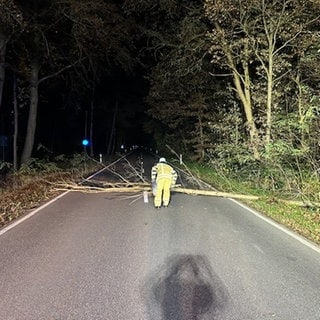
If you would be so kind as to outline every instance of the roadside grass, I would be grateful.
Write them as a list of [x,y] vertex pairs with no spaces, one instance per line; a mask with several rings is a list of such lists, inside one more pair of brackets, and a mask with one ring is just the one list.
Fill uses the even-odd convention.
[[[259,196],[259,200],[241,200],[241,202],[297,233],[317,244],[320,244],[320,207],[314,206],[302,206],[285,203],[278,200],[303,200],[302,197],[297,197],[297,195],[280,189],[275,191],[269,191],[262,188],[258,188],[252,181],[244,181],[232,178],[228,172],[223,173],[206,166],[193,163],[188,163],[188,168],[192,171],[195,176],[208,183],[220,191],[225,192],[235,193]],[[312,180],[309,185],[305,183],[304,188],[309,191],[308,198],[314,200],[318,198],[319,194],[312,195],[312,191],[317,192]]]
[[320,245],[320,215],[319,208],[310,208],[302,207],[295,205],[289,205],[284,203],[276,202],[269,201],[267,198],[262,200],[250,201],[246,201],[246,204],[251,207],[271,218],[281,224],[298,233],[308,239]]

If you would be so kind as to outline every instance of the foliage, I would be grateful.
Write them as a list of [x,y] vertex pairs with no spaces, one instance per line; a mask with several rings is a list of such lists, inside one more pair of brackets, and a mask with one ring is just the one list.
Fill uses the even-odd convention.
[[0,161],[0,174],[2,173],[6,173],[12,166],[12,164],[8,162],[2,161]]
[[[150,88],[146,101],[148,105],[148,114],[152,119],[146,127],[153,130],[158,145],[163,142],[161,131],[167,136],[179,141],[179,149],[194,155],[195,159],[203,159],[205,148],[211,146],[211,130],[208,123],[212,119],[214,106],[208,104],[214,96],[212,79],[206,71],[204,66],[209,65],[207,52],[208,46],[205,35],[207,29],[206,22],[203,18],[203,7],[199,1],[170,1],[162,2],[152,7],[150,2],[146,1],[143,6],[135,7],[134,13],[144,14],[144,18],[156,14],[163,16],[164,22],[160,25],[146,19],[145,34],[147,45],[144,50],[154,57],[154,66],[149,76]],[[146,8],[151,9],[151,13],[146,14]]]
[[39,172],[41,172],[46,173],[59,171],[59,169],[55,163],[53,162],[48,162],[45,160],[41,159],[29,158],[27,161],[22,164],[19,170],[20,175],[21,174],[33,174]]
[[[152,132],[159,142],[166,138],[174,137],[180,142],[177,148],[199,160],[203,160],[206,154],[225,156],[232,162],[245,163],[252,157],[266,162],[275,155],[275,150],[279,148],[283,139],[282,147],[287,146],[287,152],[277,152],[277,159],[287,156],[291,150],[294,157],[297,152],[304,153],[308,145],[316,145],[312,132],[317,132],[317,125],[312,116],[317,111],[311,107],[311,100],[316,101],[318,93],[305,78],[298,83],[296,70],[301,70],[306,78],[306,71],[316,59],[315,50],[318,44],[316,12],[311,11],[311,1],[301,3],[294,0],[285,2],[274,0],[269,3],[258,1],[205,1],[206,16],[211,24],[205,19],[203,9],[196,0],[188,7],[185,2],[161,2],[156,5],[147,0],[138,4],[134,1],[126,1],[130,13],[134,12],[140,19],[144,19],[144,26],[149,28],[145,33],[149,43],[144,52],[153,52],[154,64],[149,78],[150,90],[146,101],[149,106],[148,114],[153,118],[146,127]],[[165,13],[166,17],[161,25],[157,24],[158,20],[147,20],[157,14],[161,16]],[[297,124],[296,130],[284,123],[285,119],[292,119],[291,124]],[[209,63],[209,50],[211,54],[211,67]],[[210,28],[209,37],[204,36]],[[149,9],[150,15],[144,15]],[[246,149],[254,153],[248,153]]]
[[[229,70],[235,90],[242,105],[243,117],[248,126],[248,131],[250,139],[250,146],[256,159],[260,159],[260,149],[264,150],[267,145],[272,142],[276,136],[276,127],[274,120],[287,108],[288,86],[293,92],[295,85],[292,80],[301,59],[307,61],[302,56],[302,51],[308,56],[320,42],[317,36],[319,32],[318,15],[319,10],[314,10],[315,2],[292,0],[288,1],[276,0],[266,2],[258,0],[250,1],[238,1],[234,0],[222,1],[216,1],[206,0],[205,4],[206,14],[212,25],[211,31],[208,33],[211,44],[210,50],[213,64]],[[297,101],[291,100],[292,105],[297,105]]]
[[232,144],[228,146],[226,145],[216,149],[217,153],[213,154],[207,154],[210,159],[208,162],[210,168],[218,172],[227,176],[240,184],[245,184],[249,185],[253,188],[259,189],[265,192],[271,192],[288,196],[287,197],[308,199],[311,201],[320,201],[320,191],[318,177],[317,163],[313,161],[313,158],[297,149],[295,155],[292,146],[279,141],[278,144],[272,144],[269,149],[267,155],[262,157],[263,160],[257,161],[252,159],[247,148],[239,146],[239,148],[233,148]]
[[[73,51],[80,53],[80,56],[87,57],[88,61],[88,66],[94,78],[101,76],[101,71],[107,72],[106,68],[100,69],[99,67],[106,65],[110,67],[120,66],[122,70],[129,71],[132,67],[134,60],[130,52],[133,48],[132,43],[134,39],[134,34],[135,27],[130,18],[124,16],[120,6],[114,1],[90,0],[75,1],[73,0],[64,0],[59,3],[60,5],[59,11],[69,20],[70,26],[70,35],[74,44]],[[80,66],[77,71],[85,72]]]

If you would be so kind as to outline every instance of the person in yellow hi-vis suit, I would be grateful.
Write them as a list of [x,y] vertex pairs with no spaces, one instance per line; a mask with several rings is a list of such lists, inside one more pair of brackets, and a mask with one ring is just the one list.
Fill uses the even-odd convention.
[[156,184],[156,190],[154,200],[154,204],[156,208],[160,208],[163,203],[164,208],[168,206],[170,199],[170,187],[176,183],[177,177],[177,172],[167,163],[165,158],[161,157],[158,163],[152,167],[151,171],[151,175],[152,185]]

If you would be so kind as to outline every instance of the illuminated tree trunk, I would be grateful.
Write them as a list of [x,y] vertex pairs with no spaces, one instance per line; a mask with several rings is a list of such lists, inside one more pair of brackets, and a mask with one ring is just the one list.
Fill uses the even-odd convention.
[[[251,84],[249,71],[248,64],[247,60],[242,60],[243,74],[240,74],[237,69],[232,55],[228,48],[225,47],[225,54],[226,54],[229,66],[231,68],[233,76],[233,81],[237,92],[242,103],[248,126],[251,147],[253,155],[256,160],[260,159],[260,155],[258,149],[258,143],[259,145],[257,130],[253,115],[253,110],[250,85]],[[246,42],[245,50],[248,50],[248,45]],[[216,27],[220,29],[220,27]]]
[[116,102],[115,110],[113,116],[112,126],[109,138],[108,146],[107,151],[107,155],[111,155],[113,152],[115,147],[116,131],[116,127],[115,129],[116,123],[116,121],[118,109],[118,102]]
[[40,66],[38,60],[36,58],[31,64],[30,92],[30,100],[29,113],[27,127],[27,131],[23,150],[21,158],[21,164],[31,157],[34,144],[34,139],[35,135],[37,118],[38,100],[39,73]]
[[93,124],[94,108],[94,90],[93,92],[91,101],[90,114],[90,156],[92,157],[94,156],[93,143]]
[[299,119],[300,131],[301,137],[300,135],[301,146],[304,148],[306,148],[305,137],[305,132],[304,128],[305,124],[305,118],[303,108],[303,98],[302,100],[303,95],[302,84],[300,80],[300,76],[299,72],[295,79],[298,89],[298,93],[297,102]]
[[271,143],[271,138],[272,118],[272,101],[273,81],[273,49],[269,54],[269,62],[267,76],[267,92],[266,113],[266,123],[265,142],[266,146]]
[[199,155],[201,162],[204,158],[205,154],[205,147],[204,136],[203,127],[202,116],[200,113],[198,116],[199,135],[199,140],[200,144],[198,149],[199,149]]
[[14,126],[13,145],[13,168],[15,172],[18,168],[18,163],[17,148],[18,128],[18,107],[17,88],[17,79],[16,75],[14,75],[13,82],[13,96],[14,116]]

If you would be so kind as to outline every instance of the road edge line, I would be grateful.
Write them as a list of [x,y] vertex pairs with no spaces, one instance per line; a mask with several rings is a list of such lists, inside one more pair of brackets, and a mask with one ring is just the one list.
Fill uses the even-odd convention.
[[18,225],[31,217],[37,213],[57,200],[61,198],[71,191],[72,190],[69,190],[65,192],[47,202],[29,213],[13,222],[2,229],[0,231],[0,236],[1,236]]
[[[6,226],[2,229],[0,229],[0,236],[1,236],[18,225],[31,217],[41,210],[48,206],[57,200],[61,198],[73,190],[69,190],[52,199],[24,216],[16,218],[18,219]],[[127,154],[121,157],[115,161],[111,163],[110,164],[94,173],[90,176],[86,178],[87,180],[92,178],[96,175],[105,170],[110,166],[121,160],[129,154],[133,153],[133,151],[132,151]]]
[[255,215],[273,226],[282,231],[301,243],[312,249],[318,253],[320,254],[320,246],[319,246],[315,243],[311,242],[311,240],[309,240],[291,230],[268,217],[260,213],[236,200],[229,198],[229,200],[230,200],[243,208],[247,210]]

